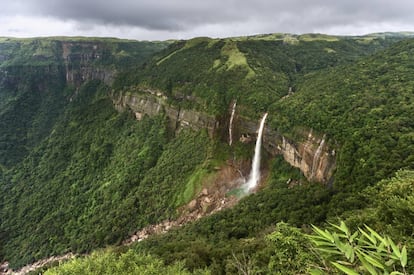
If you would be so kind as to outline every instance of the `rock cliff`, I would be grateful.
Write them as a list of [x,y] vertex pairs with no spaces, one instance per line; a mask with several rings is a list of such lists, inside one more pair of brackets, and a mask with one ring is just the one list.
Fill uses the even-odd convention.
[[95,64],[105,57],[104,48],[103,50],[101,43],[85,42],[62,41],[62,57],[66,70],[66,82],[78,87],[84,82],[88,80],[93,80],[95,79],[100,80],[109,85],[113,82],[116,72],[115,70],[107,66],[98,66]]
[[190,128],[195,130],[206,129],[211,137],[214,136],[220,124],[216,118],[210,115],[190,109],[184,109],[174,106],[168,104],[165,97],[161,92],[152,90],[140,90],[144,93],[136,94],[126,94],[113,97],[115,107],[118,111],[131,110],[134,114],[137,120],[141,120],[144,115],[153,116],[164,112],[169,119],[171,130],[178,131],[185,128]]
[[[312,130],[303,133],[301,139],[296,141],[287,138],[281,134],[266,126],[263,136],[263,145],[266,151],[273,155],[282,155],[289,164],[300,169],[306,178],[310,181],[328,183],[333,177],[336,166],[335,150],[330,149],[326,136],[319,136],[314,134]],[[245,118],[238,118],[237,125],[238,131],[237,131],[239,140],[243,142],[249,142],[255,139],[258,123]]]

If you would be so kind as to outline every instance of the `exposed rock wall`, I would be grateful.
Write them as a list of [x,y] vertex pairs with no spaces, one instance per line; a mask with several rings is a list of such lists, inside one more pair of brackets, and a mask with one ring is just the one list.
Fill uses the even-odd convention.
[[97,66],[93,63],[103,58],[104,54],[100,44],[99,43],[85,42],[70,42],[62,41],[62,56],[66,70],[66,82],[77,87],[79,87],[84,81],[98,79],[109,85],[113,82],[116,72],[114,69],[106,68],[101,66]]
[[166,98],[157,92],[158,96],[150,94],[121,95],[114,99],[115,108],[119,111],[130,110],[134,113],[137,120],[141,120],[145,114],[146,115],[153,116],[164,112],[169,119],[171,128],[175,131],[179,131],[185,128],[190,128],[196,130],[207,129],[210,137],[214,136],[219,126],[219,121],[212,116],[198,111],[183,109],[167,104]]
[[[300,169],[308,180],[323,183],[328,183],[333,176],[336,165],[336,152],[330,148],[325,135],[322,137],[314,134],[312,130],[310,130],[298,141],[293,141],[274,131],[273,131],[268,127],[266,127],[263,137],[263,146],[271,155],[282,155],[289,164]],[[256,133],[259,123],[259,121],[255,122],[245,118],[238,118],[237,124],[239,140],[249,142],[255,139]]]

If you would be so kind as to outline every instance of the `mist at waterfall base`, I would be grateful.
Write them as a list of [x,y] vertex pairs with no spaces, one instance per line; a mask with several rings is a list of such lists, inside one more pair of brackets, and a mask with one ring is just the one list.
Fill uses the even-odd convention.
[[253,158],[251,171],[249,176],[246,182],[242,186],[245,192],[249,192],[253,190],[257,185],[260,180],[260,171],[261,153],[261,149],[263,132],[266,118],[268,114],[266,113],[265,113],[261,121],[256,142],[254,156]]

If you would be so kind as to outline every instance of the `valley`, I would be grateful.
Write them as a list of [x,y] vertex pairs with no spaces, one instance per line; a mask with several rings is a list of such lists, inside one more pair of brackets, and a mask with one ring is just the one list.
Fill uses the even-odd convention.
[[[49,262],[38,270],[47,274],[72,274],[83,269],[87,274],[106,273],[112,268],[121,274],[134,269],[156,267],[153,271],[186,274],[240,274],[247,268],[254,274],[307,274],[311,267],[334,271],[333,264],[321,263],[308,236],[312,233],[312,224],[331,231],[329,225],[344,221],[351,230],[362,228],[365,224],[397,241],[400,249],[406,246],[409,259],[413,257],[412,220],[412,190],[414,162],[414,142],[412,117],[414,113],[413,72],[414,41],[409,35],[396,33],[361,36],[342,36],[274,34],[220,39],[205,38],[160,42],[145,42],[107,38],[0,38],[0,262],[8,262],[9,269],[18,270],[29,263],[70,254],[72,259],[58,266]],[[256,167],[251,185],[246,186],[252,166]],[[409,260],[402,268],[408,272],[414,270]],[[401,271],[401,264],[392,266]]]

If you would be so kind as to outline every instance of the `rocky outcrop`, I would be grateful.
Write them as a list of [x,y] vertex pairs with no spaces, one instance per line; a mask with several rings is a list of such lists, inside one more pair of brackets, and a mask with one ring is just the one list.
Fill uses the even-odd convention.
[[119,111],[131,110],[134,114],[137,120],[141,120],[144,115],[153,116],[163,113],[169,118],[170,126],[174,131],[179,131],[186,128],[190,128],[196,130],[206,129],[212,138],[215,134],[216,130],[219,126],[219,121],[212,116],[204,113],[193,110],[185,109],[170,105],[167,103],[166,98],[161,92],[152,90],[145,90],[144,93],[136,94],[126,94],[113,97],[115,108]]
[[[336,166],[336,152],[329,147],[328,137],[314,134],[312,130],[304,131],[300,140],[296,141],[289,139],[267,127],[266,128],[263,137],[263,145],[267,152],[273,155],[282,155],[289,164],[300,169],[306,178],[310,181],[324,183],[328,183],[333,177]],[[257,128],[258,130],[259,121],[255,122],[248,119],[239,117],[237,120],[237,133],[240,141],[245,142],[251,142],[255,140]]]
[[78,88],[83,83],[88,80],[100,80],[109,85],[113,82],[116,72],[115,70],[108,67],[100,66],[95,63],[99,62],[103,58],[104,52],[100,43],[84,42],[62,41],[62,56],[66,70],[66,82],[73,85]]
[[326,137],[319,138],[313,135],[311,130],[306,139],[298,143],[295,143],[283,137],[282,138],[282,143],[277,146],[276,152],[282,154],[285,160],[293,166],[300,169],[308,180],[317,182],[328,183],[332,177],[336,166],[335,151],[330,149],[326,143]]
[[52,256],[48,258],[43,259],[28,265],[27,265],[16,271],[9,269],[8,264],[7,262],[1,264],[0,267],[0,274],[6,274],[21,275],[28,274],[44,267],[52,264],[56,265],[62,262],[75,258],[76,255],[72,253],[68,253],[60,256]]

